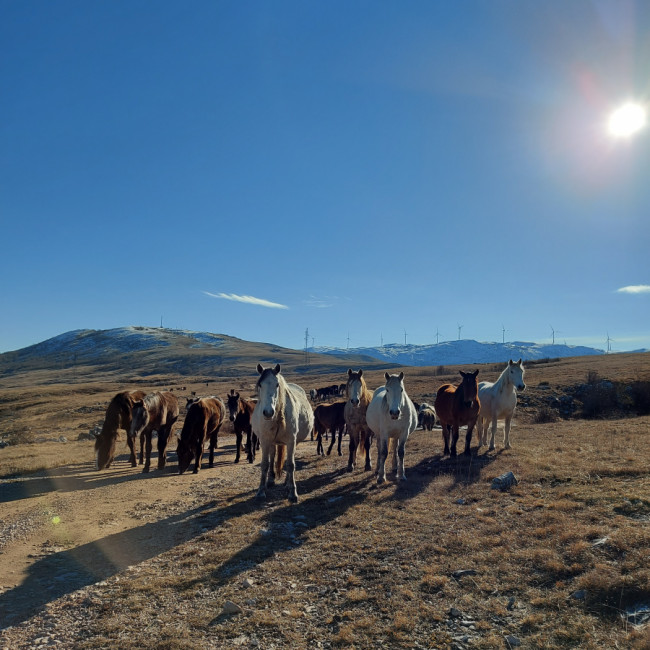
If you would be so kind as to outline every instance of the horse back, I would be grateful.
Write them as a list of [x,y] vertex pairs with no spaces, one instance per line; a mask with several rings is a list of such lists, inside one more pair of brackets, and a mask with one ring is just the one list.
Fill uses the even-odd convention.
[[450,384],[444,384],[438,389],[434,405],[435,411],[442,422],[451,423],[453,419],[453,408],[456,391],[456,387]]
[[135,391],[124,391],[116,394],[108,405],[102,432],[113,432],[120,428],[124,429],[128,431],[131,423],[133,407],[136,401],[144,399],[146,392],[137,390]]

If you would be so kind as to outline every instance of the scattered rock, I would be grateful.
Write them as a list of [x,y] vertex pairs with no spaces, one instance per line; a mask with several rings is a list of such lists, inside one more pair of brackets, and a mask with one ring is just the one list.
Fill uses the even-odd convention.
[[454,607],[451,607],[449,611],[449,616],[452,618],[462,618],[463,616],[462,612],[458,609]]
[[586,598],[586,591],[584,590],[580,590],[573,592],[570,597],[577,600],[585,600]]
[[223,604],[222,614],[230,615],[243,613],[243,609],[240,606],[233,602],[228,600]]
[[452,577],[453,577],[457,580],[465,576],[472,576],[477,574],[477,571],[473,569],[463,569],[461,570],[457,570],[452,573]]
[[509,648],[517,647],[521,646],[521,641],[518,637],[511,635],[509,635],[504,638]]
[[500,476],[493,479],[491,486],[494,489],[505,490],[509,488],[513,485],[518,485],[518,480],[515,476],[512,471],[510,471],[505,473]]
[[248,578],[243,581],[243,587],[246,588],[250,588],[255,584]]

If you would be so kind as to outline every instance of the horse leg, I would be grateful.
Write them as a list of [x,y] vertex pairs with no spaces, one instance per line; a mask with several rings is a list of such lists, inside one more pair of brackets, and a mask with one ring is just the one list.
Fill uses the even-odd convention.
[[371,471],[372,467],[371,466],[371,452],[372,436],[373,434],[368,430],[365,435],[364,442],[364,446],[366,459],[365,464],[364,471]]
[[[140,446],[139,463],[141,466],[144,462],[144,448],[146,435],[143,430],[140,435]],[[135,445],[135,441],[134,439],[134,443]]]
[[261,454],[262,452],[261,467],[261,478],[259,488],[256,495],[256,498],[261,499],[266,499],[266,490],[268,473],[270,464],[272,468],[271,457],[271,451],[276,446],[271,442],[269,442],[265,439],[262,444]]
[[343,427],[339,427],[338,438],[338,456],[342,456],[341,446],[342,444],[343,431]]
[[442,430],[444,445],[444,450],[443,455],[450,455],[449,440],[450,436],[451,426],[445,422],[441,422],[442,426]]
[[486,444],[486,440],[484,440],[484,435],[483,418],[480,414],[477,420],[477,430],[478,444],[479,448],[484,444]]
[[[143,472],[145,473],[149,472],[150,468],[150,461],[152,446],[152,431],[147,431],[146,436],[146,459],[144,463]],[[141,449],[144,442],[145,442],[143,438],[141,438]],[[145,434],[141,435],[145,436]]]
[[267,483],[268,486],[271,487],[275,485],[276,474],[275,471],[275,456],[277,452],[277,448],[275,443],[271,443],[269,455],[269,464],[270,462],[269,471],[269,475]]
[[510,449],[511,447],[509,437],[512,418],[512,414],[506,418],[504,426],[504,449]]
[[288,498],[291,503],[297,503],[298,501],[297,489],[295,479],[295,437],[287,445],[287,452],[286,466],[287,476],[285,484],[287,485]]
[[357,444],[358,444],[357,435],[358,435],[356,431],[351,431],[350,434],[349,452],[348,471],[351,472],[355,469],[356,452]]
[[[214,461],[215,449],[217,445],[218,429],[211,433],[209,437],[209,452],[208,467],[210,468],[214,467]],[[205,436],[202,443],[202,449],[205,442]]]
[[237,463],[240,461],[240,455],[242,443],[242,437],[243,439],[242,432],[237,430],[236,435],[236,457],[234,462]]
[[495,412],[492,418],[491,427],[491,432],[489,450],[495,450],[495,437],[497,429],[497,416]]
[[[130,455],[129,460],[132,467],[136,467],[137,465],[135,449],[135,442],[133,438],[127,433],[127,443],[129,447],[130,451]],[[106,466],[107,469],[110,465],[110,461]],[[111,462],[112,460],[112,453],[111,455]]]
[[451,438],[451,442],[450,457],[457,457],[457,443],[459,435],[459,426],[455,424],[452,427]]
[[158,459],[157,468],[161,470],[164,469],[166,462],[166,449],[168,438],[171,429],[165,426],[158,431],[157,445],[158,453]]
[[194,454],[195,460],[195,466],[193,472],[195,474],[197,474],[201,468],[202,457],[203,449],[203,439],[197,438],[195,442]]
[[467,429],[465,444],[464,455],[471,456],[471,452],[470,448],[472,435],[474,427],[476,422],[475,421],[468,424]]
[[397,454],[398,458],[397,473],[397,479],[402,481],[406,481],[404,462],[405,448],[406,437],[398,439],[400,440],[397,443]]
[[381,434],[377,439],[378,451],[378,461],[377,482],[378,486],[386,481],[385,467],[385,463],[388,455],[388,439],[382,439]]
[[[336,430],[335,426],[332,430],[332,432],[331,441],[327,451],[327,455],[329,456],[335,443],[336,439]],[[340,442],[339,444],[339,456],[340,454]]]

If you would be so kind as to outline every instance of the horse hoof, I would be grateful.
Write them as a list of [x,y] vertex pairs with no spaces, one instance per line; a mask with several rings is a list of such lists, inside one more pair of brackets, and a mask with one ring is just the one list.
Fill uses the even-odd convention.
[[353,472],[354,468],[354,465],[348,465],[347,470],[349,472]]
[[386,480],[386,478],[384,477],[378,476],[377,479],[377,485],[379,485],[383,484]]
[[237,458],[236,458],[234,462],[237,463],[239,463],[239,460],[241,459]]
[[493,445],[492,444],[489,448],[489,451],[493,451],[495,450],[495,446]]
[[294,503],[298,503],[298,498],[297,494],[289,494],[288,497],[289,502]]
[[144,467],[142,471],[144,472],[142,473],[148,473],[149,471],[149,467]]
[[256,494],[256,498],[258,501],[262,501],[266,500],[266,495],[265,491],[258,491]]
[[331,450],[328,450],[327,452],[327,456],[329,456],[331,452]]

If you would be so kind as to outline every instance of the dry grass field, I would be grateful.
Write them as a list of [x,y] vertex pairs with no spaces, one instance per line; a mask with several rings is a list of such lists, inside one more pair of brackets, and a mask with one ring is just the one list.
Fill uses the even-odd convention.
[[[0,452],[0,648],[307,648],[650,648],[650,410],[650,354],[632,354],[554,360],[527,365],[526,384],[511,431],[512,450],[503,450],[501,424],[495,452],[478,447],[475,434],[471,458],[443,459],[441,430],[416,430],[405,447],[406,485],[396,485],[393,475],[379,488],[370,472],[347,472],[347,437],[343,456],[317,457],[315,441],[300,444],[297,451],[298,505],[290,505],[280,484],[270,490],[266,504],[255,501],[260,462],[234,464],[234,439],[226,425],[214,469],[178,476],[173,451],[166,471],[146,474],[128,465],[124,435],[118,443],[119,456],[109,471],[94,471],[93,442],[75,438],[102,422],[107,403],[118,390],[174,388],[175,392],[224,395],[232,388],[250,394],[257,376],[244,369],[236,380],[159,376],[127,385],[114,381],[73,381],[67,375],[7,378],[0,380],[0,436],[13,443]],[[459,368],[404,368],[406,389],[414,400],[432,402],[439,384],[458,379]],[[344,374],[288,376],[307,389],[344,381]],[[504,492],[490,488],[492,479],[508,471],[520,482]],[[479,379],[496,380],[503,365],[480,365]],[[365,372],[371,389],[383,382],[383,370]]]

